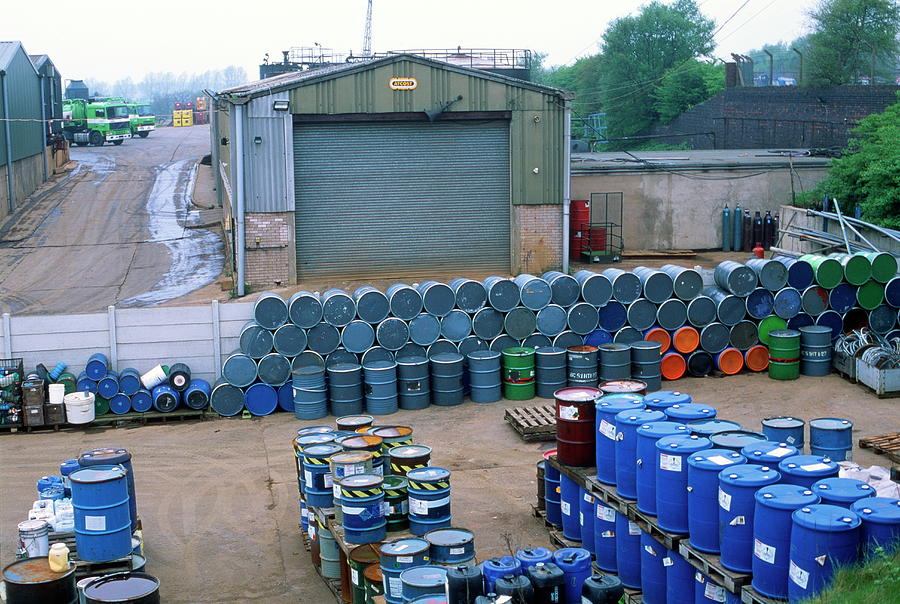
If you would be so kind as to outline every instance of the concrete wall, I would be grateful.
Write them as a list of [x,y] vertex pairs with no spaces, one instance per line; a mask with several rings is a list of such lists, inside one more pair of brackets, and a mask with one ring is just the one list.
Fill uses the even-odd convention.
[[[38,154],[13,162],[14,207],[20,206],[44,181],[44,158],[42,154]],[[9,216],[9,210],[6,166],[1,166],[0,171],[0,220]]]
[[562,268],[562,207],[557,204],[546,204],[544,205],[513,205],[511,213],[511,267],[513,273],[530,273],[540,275],[543,271]]
[[274,287],[296,283],[296,254],[294,212],[247,212],[245,216],[245,237],[246,241],[245,264],[245,279],[254,289]]
[[[706,249],[721,248],[722,238],[721,211],[726,203],[733,209],[736,203],[752,211],[775,210],[791,200],[791,176],[788,168],[773,168],[760,175],[736,180],[734,176],[759,172],[755,167],[745,170],[711,170],[702,172],[704,178],[731,178],[731,180],[699,180],[678,175],[672,172],[610,171],[574,171],[572,181],[572,200],[589,200],[591,192],[622,192],[624,196],[623,219],[623,234],[625,249]],[[825,177],[828,168],[824,165],[820,168],[795,168],[794,187],[808,190]]]

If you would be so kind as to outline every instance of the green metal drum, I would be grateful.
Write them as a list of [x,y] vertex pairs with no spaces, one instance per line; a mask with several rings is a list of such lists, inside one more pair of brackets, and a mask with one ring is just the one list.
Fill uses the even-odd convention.
[[799,378],[800,332],[795,330],[781,329],[768,332],[769,346],[769,377],[778,380],[790,380]]
[[59,376],[57,383],[63,384],[65,389],[65,395],[76,391],[77,385],[77,377],[73,373],[67,372],[63,372]]
[[884,299],[884,285],[878,281],[870,280],[858,288],[856,294],[857,301],[860,307],[866,310],[872,310],[881,305]]
[[374,604],[374,598],[384,594],[382,572],[379,564],[375,563],[367,567],[364,572],[366,591],[366,604]]
[[881,283],[886,283],[892,279],[896,274],[898,270],[898,264],[896,259],[892,254],[885,252],[871,252],[863,254],[871,261],[872,279]]
[[775,315],[771,315],[761,320],[758,326],[758,332],[759,340],[764,344],[768,346],[769,344],[769,333],[776,330],[786,330],[787,324],[785,320]]
[[384,477],[383,485],[385,497],[387,524],[387,532],[406,530],[409,526],[408,511],[408,481],[405,476],[389,475]]
[[366,583],[364,574],[367,567],[378,563],[380,558],[379,548],[381,544],[378,543],[357,546],[351,550],[348,559],[348,564],[350,569],[353,604],[366,604]]
[[827,289],[832,289],[842,281],[844,276],[844,272],[843,267],[838,260],[830,257],[808,254],[800,257],[812,266],[817,284]]
[[835,259],[842,265],[845,280],[850,284],[859,286],[865,283],[871,278],[872,272],[872,267],[871,262],[864,254],[851,254],[833,253],[828,256]]
[[95,415],[99,416],[107,414],[110,411],[109,400],[105,398],[95,394]]
[[513,347],[502,350],[503,362],[503,375],[504,397],[511,400],[527,400],[535,397],[535,374],[534,363],[535,349],[526,347]]

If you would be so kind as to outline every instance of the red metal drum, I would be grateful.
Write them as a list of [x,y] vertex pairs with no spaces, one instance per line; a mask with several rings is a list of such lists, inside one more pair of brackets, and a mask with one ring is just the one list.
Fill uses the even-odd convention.
[[557,458],[561,464],[580,467],[592,467],[595,462],[595,430],[596,402],[603,393],[597,388],[580,386],[562,388],[554,393],[556,404],[557,448]]
[[589,225],[591,218],[590,202],[585,200],[574,200],[570,202],[570,259],[579,259],[581,252],[589,249],[587,240],[588,234],[587,224]]

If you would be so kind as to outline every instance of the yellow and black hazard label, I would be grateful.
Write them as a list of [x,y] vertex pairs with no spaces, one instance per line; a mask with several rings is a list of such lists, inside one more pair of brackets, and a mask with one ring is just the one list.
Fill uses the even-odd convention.
[[451,487],[449,481],[424,482],[420,482],[409,480],[409,488],[411,489],[423,491],[435,491]]
[[405,474],[414,469],[420,468],[427,467],[427,464],[423,463],[422,464],[404,465],[397,464],[391,463],[391,470],[393,474]]
[[315,457],[304,457],[305,462],[311,465],[329,465],[330,461],[328,457],[323,458]]
[[383,493],[383,489],[380,487],[375,487],[367,489],[347,489],[342,487],[341,490],[342,498],[346,499],[375,497],[379,496]]

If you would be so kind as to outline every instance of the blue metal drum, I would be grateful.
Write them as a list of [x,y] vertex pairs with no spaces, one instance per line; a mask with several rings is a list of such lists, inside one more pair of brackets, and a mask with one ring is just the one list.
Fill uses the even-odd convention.
[[333,352],[337,349],[341,342],[341,335],[339,330],[336,326],[323,322],[314,326],[308,330],[307,335],[308,340],[307,345],[310,350],[324,356]]
[[375,474],[357,474],[345,477],[340,480],[341,505],[346,542],[356,544],[379,543],[383,541],[386,536],[386,527],[387,521],[384,516],[384,499],[383,480],[382,476]]
[[536,350],[539,348],[552,347],[552,340],[543,334],[539,333],[535,333],[522,340],[522,346],[528,348],[533,348]]
[[508,312],[519,305],[521,299],[518,285],[510,279],[496,276],[492,276],[486,278],[483,282],[487,295],[488,304],[496,310],[502,313]]
[[[605,344],[598,347],[598,353],[600,365],[600,381],[607,381],[623,379],[630,379],[631,375],[631,351],[629,346],[625,344],[615,342],[610,344]],[[640,333],[637,338],[640,339]]]
[[374,415],[382,415],[394,413],[398,410],[397,365],[395,361],[385,361],[368,362],[363,366],[365,387],[366,407],[367,413]]
[[558,347],[552,346],[538,348],[535,352],[535,371],[536,393],[538,397],[549,399],[553,397],[555,391],[566,386],[567,382],[567,353],[565,349]]
[[573,541],[582,542],[580,512],[580,500],[581,488],[576,482],[565,474],[560,474],[560,485],[561,499],[560,506],[562,514],[562,524],[564,537]]
[[71,484],[75,523],[75,538],[79,559],[91,562],[106,562],[127,556],[132,550],[131,539],[132,525],[129,510],[129,498],[126,469],[119,465],[96,465],[71,472],[69,479]]
[[565,576],[564,600],[565,604],[581,604],[582,587],[585,580],[591,576],[591,554],[583,548],[562,548],[554,552],[554,562],[563,572]]
[[495,593],[494,587],[496,580],[507,575],[522,575],[522,563],[518,558],[510,556],[503,556],[486,560],[479,565],[484,579],[485,593]]
[[641,280],[644,297],[654,304],[660,304],[672,296],[674,289],[673,278],[666,273],[661,271],[641,266],[637,266],[632,272]]
[[465,339],[472,331],[472,318],[462,310],[454,309],[441,319],[441,336],[453,342],[459,342]]
[[672,421],[687,423],[700,420],[711,419],[716,418],[717,410],[713,407],[698,403],[677,403],[673,405],[665,408],[665,414],[668,419]]
[[[302,448],[303,460],[302,464],[304,477],[303,486],[306,502],[309,506],[326,508],[333,507],[333,486],[330,465],[330,457],[342,451],[342,446],[329,442],[307,445]],[[314,440],[323,440],[319,434]]]
[[[243,396],[243,391],[239,388],[228,383],[223,380],[219,380],[213,387],[210,397],[210,407],[218,414],[224,416],[233,416],[238,414],[244,409]],[[132,405],[135,410],[139,411],[145,407],[151,396],[144,389],[134,396],[132,400]],[[150,410],[148,405],[146,410]]]
[[667,553],[666,548],[647,533],[641,530],[640,540],[641,550],[641,583],[642,599],[645,604],[666,604],[667,599],[666,570],[664,563]]
[[827,310],[819,315],[816,320],[816,325],[828,327],[832,332],[831,337],[832,341],[838,338],[841,334],[843,330],[843,319],[840,314],[832,310]]
[[555,450],[553,456],[545,454],[544,456],[546,461],[544,478],[545,484],[545,489],[544,493],[545,497],[546,515],[547,521],[551,524],[557,527],[562,526],[561,499],[561,479],[559,470],[549,463],[550,457],[555,457]]
[[429,280],[419,284],[416,288],[422,296],[425,311],[438,317],[444,317],[454,308],[456,300],[454,291],[447,285],[436,281]]
[[760,465],[765,465],[775,468],[784,458],[797,455],[800,453],[797,448],[784,442],[768,441],[757,441],[744,447],[741,452],[745,457],[748,463]]
[[806,487],[811,489],[814,483],[821,479],[838,476],[839,470],[838,464],[829,458],[817,455],[797,455],[785,459],[779,463],[778,468],[782,475],[782,482]]
[[630,409],[619,412],[615,417],[616,434],[615,449],[615,477],[616,491],[620,496],[630,499],[636,499],[637,495],[636,487],[637,455],[637,428],[642,425],[665,420],[666,416],[662,411],[647,409]]
[[597,328],[584,337],[584,344],[598,347],[603,344],[613,343],[613,335],[603,329]]
[[97,394],[108,399],[115,395],[119,391],[118,376],[114,371],[109,371],[106,375],[99,380],[97,386]]
[[772,291],[777,291],[783,288],[787,284],[788,274],[788,269],[786,265],[771,259],[757,258],[752,258],[746,262],[746,266],[751,268],[757,275],[760,286]]
[[485,308],[475,313],[472,319],[472,327],[473,333],[481,339],[487,341],[493,340],[503,332],[504,323],[503,322],[504,317],[501,312],[493,308]]
[[353,353],[361,354],[373,346],[375,342],[375,329],[368,323],[361,320],[356,320],[343,327],[341,334],[341,343],[345,349]]
[[857,562],[861,536],[860,519],[855,513],[845,508],[824,504],[813,504],[794,511],[790,542],[788,594],[789,602],[794,603],[811,598],[827,587],[838,568]]
[[362,380],[362,367],[355,363],[338,363],[328,367],[327,371],[328,375],[329,393],[332,414],[338,416],[362,414],[364,398]]
[[579,283],[581,292],[581,298],[587,303],[599,308],[603,306],[609,302],[612,296],[612,285],[609,279],[604,275],[598,274],[588,270],[582,270],[575,273],[573,276]]
[[695,298],[688,303],[687,310],[687,319],[689,323],[695,327],[701,328],[716,320],[717,316],[717,308],[716,303],[706,295],[702,295]]
[[582,547],[587,550],[593,555],[597,555],[594,549],[594,524],[595,500],[593,496],[584,489],[581,489],[579,501],[580,511],[580,518],[582,541]]
[[441,330],[441,324],[438,318],[426,313],[421,313],[411,320],[408,327],[409,337],[412,342],[421,346],[429,346],[435,342],[440,338]]
[[656,442],[661,438],[668,436],[689,434],[689,430],[684,424],[668,421],[660,421],[641,425],[636,429],[637,439],[637,473],[636,480],[637,506],[639,510],[647,514],[656,515],[656,464],[657,456]]
[[536,328],[536,316],[534,312],[524,307],[518,307],[508,312],[504,319],[504,328],[507,334],[514,339],[520,341],[532,334]]
[[307,342],[307,336],[305,331],[299,327],[293,324],[287,324],[277,329],[273,336],[273,346],[275,351],[287,357],[293,358],[298,355],[306,348]]
[[780,478],[779,472],[767,466],[748,464],[741,464],[722,470],[719,474],[719,525],[721,553],[721,563],[725,568],[738,572],[750,573],[752,569],[755,494],[759,488],[776,483]]
[[641,296],[643,286],[639,277],[633,273],[614,268],[603,269],[602,274],[610,280],[612,288],[612,299],[622,304],[629,304]]
[[799,291],[793,288],[785,288],[775,293],[774,300],[774,314],[782,318],[787,320],[791,319],[800,313],[802,304],[801,295]]
[[443,567],[434,565],[427,565],[404,570],[400,575],[402,587],[402,602],[409,603],[421,597],[433,595],[439,596],[444,594],[446,581],[447,569]]
[[616,455],[617,441],[617,415],[622,412],[635,412],[643,408],[643,403],[639,400],[633,400],[625,398],[601,398],[596,405],[596,423],[597,427],[596,446],[596,457],[597,477],[602,483],[616,485],[617,465]]
[[252,415],[259,416],[263,416],[271,414],[278,406],[278,400],[277,391],[272,386],[262,383],[257,383],[246,389],[244,395],[244,404],[246,408]]
[[78,377],[76,384],[77,391],[84,392],[90,392],[96,394],[97,392],[97,382],[87,376],[86,372],[81,372]]
[[[787,329],[798,330],[802,330],[803,327],[811,326],[815,326],[815,320],[809,315],[804,312],[801,312],[789,320],[787,324]],[[830,340],[830,329],[829,331],[829,342]]]
[[396,351],[395,358],[398,362],[403,359],[413,357],[427,357],[427,351],[425,347],[408,341],[400,350]]
[[288,313],[291,323],[303,329],[307,329],[319,323],[322,319],[323,312],[321,302],[317,294],[306,291],[299,291],[291,296],[288,302]]
[[142,384],[140,380],[140,374],[135,368],[127,368],[122,370],[118,379],[119,391],[130,397],[132,396],[142,388]]
[[894,308],[900,308],[900,278],[896,277],[888,282],[885,286],[884,298],[888,305]]
[[774,307],[774,296],[772,292],[765,288],[756,288],[746,297],[746,311],[748,315],[755,319],[759,320],[763,319],[773,313]]
[[656,509],[660,528],[673,533],[689,533],[688,508],[688,472],[687,457],[711,447],[709,439],[691,434],[682,434],[660,438],[656,443],[657,452],[656,461]]
[[536,316],[536,329],[542,334],[549,337],[554,337],[565,331],[567,324],[567,317],[566,310],[555,304],[551,304],[540,310]]
[[879,551],[883,551],[889,556],[893,555],[900,546],[900,499],[880,497],[862,499],[853,503],[850,509],[860,517],[862,522],[862,531],[863,551],[866,556],[875,556]]
[[377,325],[376,330],[376,339],[379,345],[389,351],[396,351],[403,347],[409,340],[409,330],[407,325],[403,320],[393,317],[384,320]]
[[703,287],[703,281],[701,275],[695,270],[671,264],[666,264],[659,269],[664,272],[673,280],[673,293],[677,298],[686,302],[693,300],[699,295]]
[[85,369],[86,376],[92,380],[98,381],[109,373],[110,363],[108,358],[105,354],[99,353],[93,353],[88,360]]
[[598,312],[598,319],[599,327],[608,332],[615,332],[624,327],[628,320],[628,315],[626,307],[622,303],[615,301],[611,301],[605,306],[600,308]]
[[801,292],[801,308],[803,312],[813,317],[817,317],[826,311],[828,307],[829,297],[828,290],[816,285],[812,285]]
[[849,419],[835,418],[819,418],[810,420],[810,454],[826,456],[835,461],[851,460],[852,455],[852,432],[853,424]]
[[158,411],[164,413],[174,411],[178,406],[180,402],[180,393],[167,384],[160,384],[152,389],[153,407]]
[[762,430],[766,438],[771,441],[784,442],[795,447],[801,452],[804,445],[804,432],[805,422],[801,419],[795,418],[791,416],[776,416],[762,419]]
[[276,293],[270,292],[265,292],[260,294],[254,303],[253,314],[255,322],[264,328],[270,330],[274,330],[285,324],[289,318],[288,306],[284,299]]
[[128,395],[122,393],[118,393],[109,398],[109,406],[111,411],[115,414],[123,414],[128,413],[131,409],[131,400]]
[[829,297],[829,304],[830,308],[840,314],[844,314],[853,308],[856,304],[856,297],[857,287],[847,283],[840,283],[834,289],[830,290]]
[[365,285],[358,288],[354,291],[353,296],[357,309],[357,314],[361,320],[371,324],[376,324],[388,317],[390,310],[390,303],[386,295],[372,286]]
[[627,308],[627,319],[628,325],[640,331],[644,331],[656,323],[657,308],[656,304],[644,298],[639,298],[630,304]]
[[731,331],[729,327],[722,323],[715,322],[707,325],[700,330],[700,349],[705,352],[713,355],[723,351],[730,344],[731,336]]
[[601,570],[612,573],[617,573],[616,542],[616,511],[595,498],[595,512],[593,521],[594,535],[594,547],[597,565]]
[[670,299],[661,303],[657,311],[656,322],[661,328],[671,331],[681,327],[687,322],[687,306],[683,301],[676,299]]
[[719,474],[723,469],[745,463],[745,459],[739,452],[723,449],[708,449],[689,456],[687,460],[688,468],[688,525],[691,545],[701,551],[719,554],[720,548],[718,513]]
[[833,477],[819,480],[813,484],[812,491],[821,498],[821,503],[852,509],[852,505],[859,500],[876,497],[877,493],[873,487],[866,483],[856,479],[848,478]]
[[435,354],[430,358],[431,372],[431,391],[433,404],[441,406],[451,406],[461,404],[464,398],[463,387],[463,371],[464,357],[457,353],[448,353]]
[[402,585],[400,578],[401,573],[410,568],[428,566],[430,545],[426,540],[419,538],[404,538],[381,544],[380,549],[380,566],[383,578],[385,600],[391,604],[403,604]]
[[724,261],[716,267],[714,273],[715,283],[735,296],[746,297],[757,286],[758,280],[756,273],[749,267],[733,261]]
[[305,350],[293,359],[291,364],[293,372],[303,367],[317,367],[321,369],[325,368],[325,358],[320,354],[311,350]]
[[346,291],[337,288],[333,288],[326,291],[322,294],[323,318],[326,323],[339,328],[348,324],[357,316],[357,310],[356,305],[353,299]]
[[753,534],[754,539],[752,565],[753,578],[752,583],[754,589],[766,597],[781,599],[788,599],[788,573],[790,538],[793,511],[819,502],[819,497],[810,490],[796,485],[776,484],[760,488],[755,495],[754,527]]
[[401,283],[391,285],[385,292],[388,298],[392,315],[406,321],[410,321],[422,312],[423,308],[423,302],[421,294],[414,288],[408,285]]
[[520,346],[520,341],[506,334],[502,334],[490,342],[490,350],[503,353],[502,350],[509,348]]
[[803,290],[811,286],[814,280],[814,273],[810,264],[804,260],[779,255],[772,258],[774,260],[781,263],[787,267],[787,284],[792,288]]
[[618,575],[624,586],[633,589],[641,589],[641,554],[640,537],[641,531],[638,525],[631,521],[624,515],[616,512],[616,559],[618,571]]
[[327,415],[327,395],[325,375],[325,368],[313,365],[296,368],[292,373],[292,380],[295,416],[299,419],[317,419]]
[[424,409],[430,405],[430,383],[429,362],[427,358],[423,357],[408,357],[397,360],[398,389],[398,398],[399,408],[409,410]]
[[470,379],[471,398],[473,402],[486,403],[496,402],[502,398],[501,363],[501,354],[494,351],[485,350],[472,352],[468,356],[468,371]]
[[896,310],[885,305],[881,305],[869,311],[869,326],[872,331],[881,334],[885,334],[893,329],[897,322],[897,314]]
[[[379,346],[374,346],[361,355],[360,359],[363,366],[374,362],[383,361],[391,362],[395,360],[395,354],[388,350]],[[448,342],[448,344],[453,344]]]
[[417,536],[423,535],[435,529],[449,527],[451,523],[451,501],[450,470],[438,467],[422,467],[407,471],[410,531]]
[[540,310],[551,303],[552,297],[552,290],[550,284],[545,280],[529,274],[520,274],[514,280],[519,289],[520,297],[523,306],[535,312]]
[[667,550],[667,559],[663,561],[666,566],[666,582],[667,590],[666,602],[672,604],[683,602],[687,604],[693,604],[695,595],[694,590],[695,581],[694,579],[695,569],[677,550]]
[[471,314],[475,313],[484,307],[487,301],[487,293],[482,283],[470,279],[458,278],[450,281],[449,285],[454,292],[455,296],[455,303],[456,307],[465,312]]
[[626,346],[642,340],[642,332],[632,326],[626,326],[616,332],[613,339],[614,343]]
[[551,302],[562,307],[568,307],[576,303],[579,299],[581,292],[581,285],[573,276],[557,271],[548,271],[543,274],[541,278],[551,285]]
[[260,381],[270,386],[277,387],[287,383],[291,376],[291,364],[289,360],[281,354],[275,353],[270,353],[259,360],[257,372]]
[[274,342],[272,332],[251,321],[244,325],[241,330],[239,340],[240,351],[253,359],[257,359],[261,358],[272,351]]

